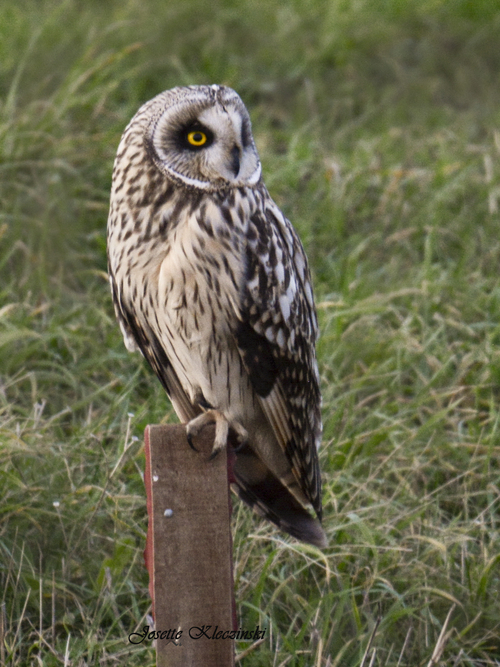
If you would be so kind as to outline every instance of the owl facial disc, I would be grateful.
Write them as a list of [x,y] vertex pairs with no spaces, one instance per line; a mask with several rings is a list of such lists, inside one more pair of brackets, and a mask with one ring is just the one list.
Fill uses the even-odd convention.
[[252,135],[248,113],[239,96],[232,90],[223,86],[193,86],[172,89],[161,94],[149,103],[154,106],[154,114],[146,130],[145,139],[148,152],[159,169],[175,180],[189,187],[210,191],[231,187],[252,186],[257,184],[261,177],[261,165]]

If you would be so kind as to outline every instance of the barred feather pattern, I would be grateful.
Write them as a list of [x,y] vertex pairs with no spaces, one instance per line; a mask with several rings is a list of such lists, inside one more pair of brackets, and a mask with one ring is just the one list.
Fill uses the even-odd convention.
[[[326,542],[322,528],[306,509],[310,505],[321,521],[321,483],[317,452],[321,438],[321,399],[315,349],[318,332],[308,261],[296,232],[269,195],[260,177],[260,166],[245,107],[235,92],[222,86],[201,86],[168,90],[142,107],[124,132],[115,161],[108,226],[108,269],[115,310],[128,350],[140,350],[164,386],[180,419],[188,423],[203,412],[216,410],[232,425],[239,424],[248,433],[248,440],[236,450],[234,491],[260,514],[299,539],[324,547]],[[207,152],[184,146],[179,139],[194,131],[213,138]]]

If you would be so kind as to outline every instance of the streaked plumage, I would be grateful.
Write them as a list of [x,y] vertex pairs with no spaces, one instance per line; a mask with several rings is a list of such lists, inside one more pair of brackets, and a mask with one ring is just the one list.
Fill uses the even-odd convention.
[[236,450],[234,491],[261,514],[297,538],[322,546],[326,540],[321,526],[306,509],[310,504],[321,521],[321,485],[317,451],[321,438],[320,393],[315,351],[317,323],[307,260],[296,232],[270,197],[261,179],[261,169],[246,109],[235,91],[223,86],[195,86],[165,91],[141,107],[124,132],[115,161],[108,226],[109,275],[116,312],[128,350],[140,350],[160,379],[180,419],[188,424],[188,435],[193,436],[209,421],[216,421],[215,452],[228,441]]

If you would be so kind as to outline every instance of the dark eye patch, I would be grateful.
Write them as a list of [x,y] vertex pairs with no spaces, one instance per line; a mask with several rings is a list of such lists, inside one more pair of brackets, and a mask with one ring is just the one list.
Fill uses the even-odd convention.
[[[214,136],[213,132],[199,122],[195,122],[181,128],[177,135],[177,143],[179,148],[192,151],[198,151],[208,147],[214,142]],[[193,145],[193,143],[188,140],[188,137],[194,133],[206,136],[206,141],[199,145]]]
[[241,140],[243,148],[248,147],[252,142],[252,137],[250,123],[247,119],[243,119],[241,130]]

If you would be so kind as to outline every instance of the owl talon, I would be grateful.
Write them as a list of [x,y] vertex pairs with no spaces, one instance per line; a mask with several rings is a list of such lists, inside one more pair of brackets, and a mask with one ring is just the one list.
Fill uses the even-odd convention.
[[199,450],[194,446],[192,438],[192,434],[187,431],[186,430],[186,435],[187,441],[190,447],[194,452],[199,453]]
[[237,422],[229,422],[225,416],[219,411],[212,409],[198,416],[189,422],[186,426],[186,435],[189,445],[194,451],[198,451],[193,444],[193,438],[201,432],[205,426],[215,423],[215,433],[212,451],[208,460],[213,460],[221,450],[227,446],[230,427],[235,434],[237,443],[236,447],[232,447],[233,451],[237,452],[248,443],[248,432]]
[[215,459],[219,453],[220,451],[220,449],[215,449],[217,448],[213,447],[212,451],[208,458],[209,461],[211,461]]
[[239,452],[247,445],[249,438],[248,433],[238,422],[234,422],[230,425],[236,436],[236,443],[238,444],[232,446],[232,450],[235,454]]
[[240,452],[244,449],[247,444],[248,440],[248,438],[244,440],[239,442],[237,445],[232,447],[232,451],[235,453],[239,453]]

